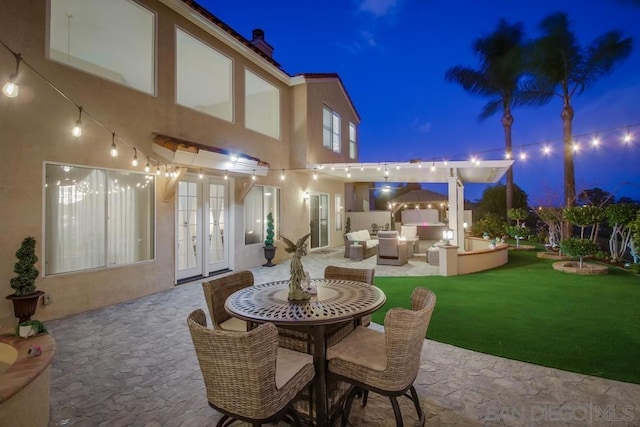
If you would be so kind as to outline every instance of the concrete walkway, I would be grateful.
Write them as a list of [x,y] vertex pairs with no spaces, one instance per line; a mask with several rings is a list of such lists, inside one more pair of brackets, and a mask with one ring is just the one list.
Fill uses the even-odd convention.
[[[151,296],[48,323],[49,329],[58,346],[52,369],[51,405],[51,426],[214,426],[221,416],[206,403],[204,386],[186,323],[187,314],[198,307],[207,311],[200,283],[191,283]],[[423,350],[422,365],[416,384],[427,418],[427,426],[469,426],[610,425],[615,426],[640,425],[640,386],[552,369],[496,357],[426,340]],[[321,277],[324,267],[329,264],[349,266],[376,267],[376,276],[402,275],[421,276],[435,274],[437,268],[427,265],[423,257],[415,257],[404,267],[375,266],[375,257],[357,263],[341,257],[343,250],[328,250],[306,256],[302,262],[313,277]],[[387,400],[372,395],[366,409],[354,404],[351,423],[363,426],[395,426],[392,410]],[[259,267],[252,270],[258,283],[288,277],[289,261],[272,268]],[[406,425],[414,425],[415,413],[409,401],[401,404]],[[417,280],[416,285],[428,286],[428,280]]]

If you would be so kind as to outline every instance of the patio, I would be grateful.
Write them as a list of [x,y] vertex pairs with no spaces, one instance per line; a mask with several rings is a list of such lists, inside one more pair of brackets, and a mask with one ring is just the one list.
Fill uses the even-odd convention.
[[[94,311],[46,323],[58,346],[52,369],[51,406],[51,425],[104,426],[168,426],[215,425],[221,416],[207,405],[203,382],[185,320],[192,310],[206,307],[200,282],[194,282],[157,294]],[[558,422],[565,426],[622,421],[632,425],[640,419],[640,410],[635,406],[640,400],[640,386],[547,368],[470,351],[428,340],[423,349],[422,368],[415,384],[427,417],[427,425],[537,425]],[[343,257],[342,248],[313,252],[302,259],[312,277],[321,277],[325,266],[329,264],[354,267],[376,267],[376,276],[426,276],[437,273],[437,268],[426,263],[424,256],[412,258],[406,266],[375,266],[375,256],[358,263]],[[393,413],[386,399],[372,395],[365,410],[354,404],[351,421],[356,425],[393,425]],[[259,267],[252,270],[258,283],[288,277],[289,261],[272,268]],[[403,413],[409,426],[415,413],[409,402],[402,399]],[[416,281],[416,286],[430,287],[427,277]]]

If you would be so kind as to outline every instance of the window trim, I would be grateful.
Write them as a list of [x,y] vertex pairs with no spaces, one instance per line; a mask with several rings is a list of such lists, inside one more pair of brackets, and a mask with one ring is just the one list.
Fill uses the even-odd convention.
[[[323,106],[322,128],[323,130],[322,138],[323,142],[323,147],[335,153],[340,154],[342,153],[342,118],[340,114],[325,104]],[[324,113],[325,111],[329,112],[330,116],[330,127],[327,127],[324,122]],[[327,146],[324,142],[324,138],[325,132],[328,132],[331,137],[330,140],[331,146]],[[334,122],[336,118],[339,120],[339,125],[337,131],[337,147],[336,144],[336,130],[334,126]]]
[[[351,122],[349,122],[349,158],[353,160],[354,160],[358,157],[357,154],[357,127],[355,123]],[[353,128],[353,140],[351,137],[351,132]],[[353,154],[352,151],[352,147],[353,149]]]
[[[41,225],[42,229],[42,245],[40,245],[40,250],[42,266],[40,273],[40,278],[54,277],[83,274],[119,268],[126,268],[153,262],[157,261],[157,246],[158,242],[157,235],[157,217],[158,213],[157,204],[157,192],[158,190],[157,179],[153,174],[129,170],[104,167],[97,167],[85,165],[50,161],[43,160],[42,165],[42,221]],[[46,173],[47,165],[76,167],[81,168],[102,170],[108,172],[113,172],[132,173],[142,175],[149,175],[153,176],[154,186],[152,197],[152,201],[153,215],[152,214],[153,228],[152,232],[153,240],[153,256],[146,260],[135,261],[123,264],[110,264],[105,258],[105,265],[93,268],[56,273],[50,274],[46,274],[46,270],[45,263],[47,262],[46,251],[47,226],[46,225],[46,196],[47,180]],[[105,236],[105,257],[108,258],[109,248],[109,242]],[[108,233],[107,221],[104,225],[106,237]]]
[[136,92],[154,97],[158,97],[158,12],[146,6],[137,0],[125,0],[147,10],[153,15],[152,54],[152,66],[153,70],[152,75],[153,78],[152,91],[148,92],[139,88],[125,84],[91,72],[77,66],[57,60],[50,55],[51,47],[51,0],[47,0],[46,4],[45,49],[45,59],[59,65],[65,66],[83,73],[110,83],[115,84],[121,87],[136,91]]

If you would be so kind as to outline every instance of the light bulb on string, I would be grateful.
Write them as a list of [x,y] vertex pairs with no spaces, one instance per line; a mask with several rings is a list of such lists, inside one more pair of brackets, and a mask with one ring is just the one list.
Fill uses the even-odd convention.
[[281,176],[280,175],[280,180],[283,181],[285,180],[285,171],[286,170],[282,169]]
[[512,156],[511,157],[511,152],[507,151],[506,153],[505,151],[505,158],[506,160],[510,160]]
[[110,151],[110,155],[113,157],[117,157],[118,155],[118,151],[115,142],[115,137],[116,135],[114,131],[112,134],[112,142]]
[[134,146],[134,156],[131,162],[131,163],[133,167],[137,167],[138,165],[137,150]]
[[351,175],[350,170],[351,169],[347,168],[347,178],[351,178]]
[[593,137],[591,141],[593,146],[596,147],[598,147],[600,142],[598,138],[597,137]]
[[201,181],[204,177],[203,171],[201,168],[199,174],[199,179],[201,179]]
[[431,169],[430,167],[431,172],[434,172],[436,170],[435,163],[436,162],[432,162]]
[[149,159],[149,158],[148,156],[146,164],[144,169],[146,173],[149,173],[151,169]]
[[314,167],[314,171],[313,178],[315,180],[319,179],[318,178],[317,170]]
[[169,167],[168,165],[165,165],[165,177],[168,178],[170,176]]
[[542,150],[544,155],[547,156],[551,153],[551,147],[547,145],[544,145]]
[[574,141],[572,148],[573,152],[576,153],[580,150],[580,147],[578,143]]
[[624,137],[623,140],[624,143],[627,144],[631,143],[632,139],[631,133],[627,132]]
[[10,76],[9,81],[3,85],[2,90],[3,94],[8,97],[11,98],[17,97],[19,92],[19,85],[15,82],[18,76],[20,63],[22,60],[21,54],[12,52],[16,60],[16,69],[14,73]]
[[225,170],[224,179],[227,180],[228,178],[228,172],[229,171]]
[[158,163],[156,170],[156,174],[157,176],[161,175],[161,172],[159,164]]
[[255,170],[254,168],[252,175],[252,180],[255,181],[256,179]]
[[519,156],[520,160],[524,161],[525,159],[526,161],[526,154],[525,152],[521,152]]
[[83,108],[82,106],[78,106],[79,114],[78,120],[76,122],[71,132],[74,137],[80,137],[82,134],[82,120],[81,122],[82,116]]

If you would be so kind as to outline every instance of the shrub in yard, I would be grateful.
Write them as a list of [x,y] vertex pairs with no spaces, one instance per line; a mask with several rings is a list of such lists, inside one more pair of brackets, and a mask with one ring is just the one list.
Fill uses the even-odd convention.
[[569,255],[579,257],[579,268],[583,268],[583,257],[596,254],[600,251],[600,247],[595,243],[588,239],[571,238],[563,240],[560,244],[561,250]]
[[482,236],[486,232],[489,236],[496,237],[502,237],[504,233],[505,226],[507,225],[506,221],[501,217],[497,215],[493,214],[486,214],[479,220],[475,222],[472,226],[472,234],[475,236]]

